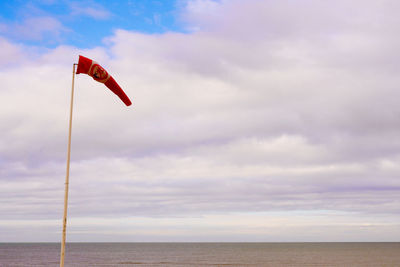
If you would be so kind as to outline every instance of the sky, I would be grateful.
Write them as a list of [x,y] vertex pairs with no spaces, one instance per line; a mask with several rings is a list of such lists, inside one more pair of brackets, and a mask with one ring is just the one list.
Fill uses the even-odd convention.
[[393,0],[320,1],[316,0],[278,1],[269,0],[69,1],[0,1],[0,242],[60,242],[61,238],[72,67],[80,54],[96,60],[111,74],[132,100],[132,106],[127,107],[102,84],[83,74],[76,75],[68,213],[67,242],[253,242],[400,241],[400,75],[400,20],[398,13],[400,2]]

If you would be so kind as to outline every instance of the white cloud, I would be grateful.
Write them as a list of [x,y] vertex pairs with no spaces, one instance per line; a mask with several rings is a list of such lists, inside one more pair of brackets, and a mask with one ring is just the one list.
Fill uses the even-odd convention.
[[18,22],[11,24],[3,24],[1,28],[0,27],[0,32],[7,36],[11,36],[19,40],[25,40],[42,41],[46,39],[54,39],[58,42],[61,37],[61,33],[67,31],[68,29],[64,27],[60,21],[53,17],[49,16],[39,16],[35,17],[29,17],[25,18],[22,22]]
[[87,1],[83,1],[79,2],[74,2],[70,3],[71,13],[71,15],[76,16],[86,16],[91,17],[95,19],[99,19],[101,20],[110,18],[111,14],[109,11],[99,4]]
[[[270,1],[235,1],[189,1],[184,15],[191,27],[198,27],[198,31],[191,33],[140,34],[122,30],[107,38],[107,46],[83,51],[65,46],[28,56],[21,47],[4,40],[0,42],[6,52],[0,55],[9,63],[14,58],[20,59],[11,67],[1,69],[0,112],[1,126],[0,151],[1,202],[0,215],[5,220],[52,220],[61,216],[71,68],[79,53],[95,59],[109,71],[132,99],[133,105],[127,108],[107,88],[84,75],[77,75],[73,133],[70,200],[70,216],[78,221],[76,231],[89,231],[83,222],[89,218],[99,218],[105,224],[92,231],[108,240],[108,233],[117,233],[109,220],[141,216],[143,240],[153,240],[160,234],[153,225],[158,220],[170,220],[165,227],[185,222],[189,225],[178,233],[180,240],[199,230],[206,230],[211,240],[287,241],[307,238],[300,231],[314,229],[308,237],[312,240],[368,240],[370,231],[359,230],[369,224],[378,234],[369,240],[393,240],[399,233],[389,234],[397,225],[399,210],[398,191],[400,115],[397,70],[397,15],[386,6],[371,1],[361,5],[351,2],[320,3],[305,1],[289,5]],[[256,223],[261,213],[263,223],[279,217],[276,222],[265,228]],[[225,235],[219,235],[218,220],[229,225]],[[302,227],[292,226],[280,227],[280,222],[294,222]],[[279,237],[270,233],[283,231],[291,234]],[[247,218],[235,224],[238,214]],[[130,225],[122,229],[135,234]],[[203,240],[197,235],[193,234],[193,240]],[[297,212],[305,212],[300,216],[293,216]],[[345,235],[357,232],[348,239]]]
[[4,38],[0,38],[0,68],[2,68],[11,65],[19,64],[21,59],[23,58],[23,50],[22,46],[18,46],[13,44],[9,42],[5,39]]

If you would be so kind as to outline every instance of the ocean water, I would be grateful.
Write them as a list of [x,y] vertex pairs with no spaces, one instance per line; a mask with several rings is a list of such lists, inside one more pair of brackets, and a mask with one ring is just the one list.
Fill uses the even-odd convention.
[[[400,266],[400,243],[67,243],[65,266],[352,266]],[[15,266],[59,266],[60,243],[0,243],[0,267]]]

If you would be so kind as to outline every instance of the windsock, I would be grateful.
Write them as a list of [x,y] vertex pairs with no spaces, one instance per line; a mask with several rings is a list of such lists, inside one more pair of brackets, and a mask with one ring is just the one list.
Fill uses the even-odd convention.
[[104,84],[124,102],[127,106],[131,106],[131,101],[122,89],[117,83],[111,75],[109,75],[107,71],[103,68],[96,62],[90,59],[80,55],[79,58],[76,74],[82,73],[87,74],[97,81]]

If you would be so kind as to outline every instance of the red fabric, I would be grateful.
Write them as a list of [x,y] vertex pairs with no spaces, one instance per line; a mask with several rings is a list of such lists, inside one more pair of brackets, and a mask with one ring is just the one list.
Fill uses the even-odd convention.
[[103,83],[114,93],[128,106],[131,106],[131,101],[122,89],[113,78],[113,77],[109,75],[107,71],[103,68],[96,62],[90,59],[80,55],[79,58],[76,74],[82,73],[87,74],[97,81]]
[[92,63],[92,60],[83,56],[80,55],[79,58],[78,65],[76,73],[77,74],[83,73],[88,74],[90,67]]

